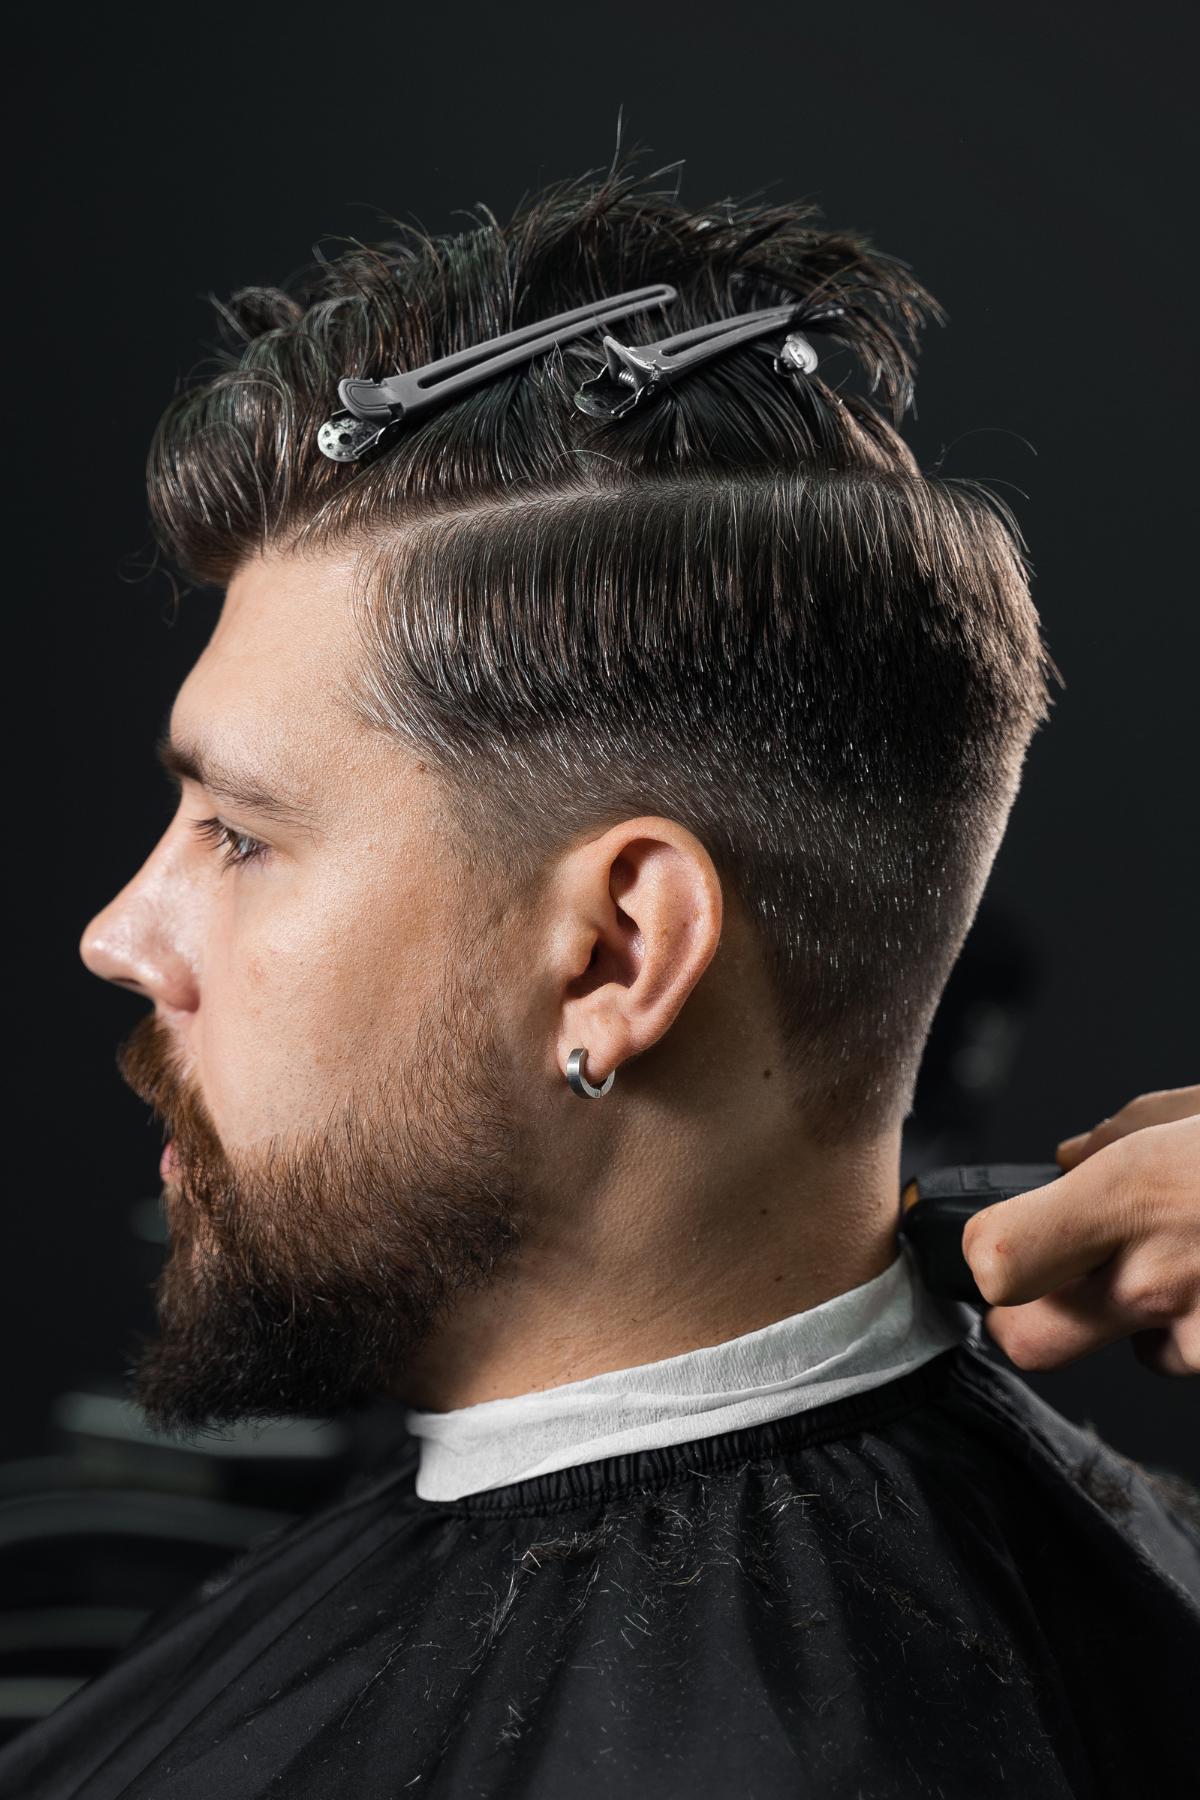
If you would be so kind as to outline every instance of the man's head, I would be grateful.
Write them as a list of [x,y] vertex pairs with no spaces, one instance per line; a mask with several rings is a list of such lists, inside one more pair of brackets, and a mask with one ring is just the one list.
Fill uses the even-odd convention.
[[[618,334],[639,342],[734,312],[803,298],[842,306],[838,337],[870,368],[898,423],[910,395],[912,342],[932,299],[901,264],[814,224],[811,207],[728,207],[701,216],[617,173],[596,186],[567,185],[453,240],[421,237],[323,265],[304,299],[253,289],[224,310],[243,341],[222,372],[169,407],[150,458],[150,500],[160,535],[186,573],[228,588],[217,630],[176,701],[165,760],[184,781],[179,814],[146,865],[86,935],[89,966],[151,995],[157,1008],[124,1051],[125,1074],[176,1131],[175,1246],[162,1286],[164,1335],[142,1364],[141,1397],[163,1422],[345,1404],[379,1386],[469,1287],[488,1284],[521,1253],[554,1255],[569,1203],[621,1145],[687,1163],[688,1117],[720,1106],[749,1144],[779,1128],[758,1097],[766,1054],[785,1115],[812,1145],[851,1150],[894,1130],[907,1109],[927,1028],[998,847],[1030,735],[1047,711],[1047,670],[1015,528],[981,488],[925,476],[885,416],[818,374],[781,377],[761,344],[729,352],[612,425],[580,414],[570,397],[598,360],[586,339],[489,383],[419,422],[366,467],[330,464],[314,442],[344,374],[380,377],[600,296],[657,280],[678,288],[668,323],[649,313]],[[570,1098],[561,1072],[580,1043],[593,1081],[617,1067],[624,1116]]]
[[[573,1047],[587,1045],[594,1075],[659,1042],[716,949],[723,918],[720,885],[704,847],[671,819],[625,817],[609,830],[588,833],[527,898],[480,865],[430,764],[358,717],[348,698],[355,653],[353,560],[269,555],[248,560],[230,582],[215,632],[177,696],[159,754],[181,790],[178,812],[143,867],[87,929],[83,949],[90,968],[156,1002],[120,1051],[122,1075],[162,1119],[167,1139],[164,1204],[173,1246],[159,1286],[160,1335],[141,1349],[134,1394],[160,1426],[185,1428],[257,1414],[340,1411],[389,1387],[465,1291],[496,1281],[518,1248],[530,1260],[563,1253],[545,1206],[566,1175],[585,1186],[607,1134],[573,1142],[582,1111],[560,1077]],[[671,1081],[687,1087],[691,1073],[680,1059]]]

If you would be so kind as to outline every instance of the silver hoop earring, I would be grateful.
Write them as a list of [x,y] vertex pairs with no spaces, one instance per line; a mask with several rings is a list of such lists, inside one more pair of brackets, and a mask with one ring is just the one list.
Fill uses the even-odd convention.
[[585,1048],[576,1048],[569,1056],[566,1068],[566,1079],[573,1092],[582,1097],[598,1098],[608,1093],[615,1079],[615,1069],[609,1073],[601,1086],[595,1086],[589,1081],[583,1071],[583,1067],[587,1053]]

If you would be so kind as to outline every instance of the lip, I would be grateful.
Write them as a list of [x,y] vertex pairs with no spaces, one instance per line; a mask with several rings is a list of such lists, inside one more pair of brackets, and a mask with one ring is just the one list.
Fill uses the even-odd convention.
[[178,1159],[173,1139],[168,1141],[162,1153],[160,1161],[160,1177],[165,1182],[175,1179],[178,1169]]

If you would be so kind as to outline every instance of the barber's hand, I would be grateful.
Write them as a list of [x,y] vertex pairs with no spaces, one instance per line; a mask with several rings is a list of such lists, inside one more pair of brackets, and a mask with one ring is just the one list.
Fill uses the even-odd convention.
[[1200,1085],[1142,1094],[1090,1131],[1060,1142],[1055,1155],[1065,1174],[1046,1185],[983,1209],[964,1227],[963,1252],[990,1310],[984,1316],[985,1329],[1015,1365],[1025,1369],[1053,1369],[1127,1335],[1142,1364],[1163,1375],[1200,1374]]

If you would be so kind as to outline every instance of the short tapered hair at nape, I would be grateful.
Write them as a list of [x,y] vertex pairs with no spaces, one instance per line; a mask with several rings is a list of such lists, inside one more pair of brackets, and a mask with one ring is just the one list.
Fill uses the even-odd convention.
[[[156,431],[147,472],[155,533],[188,579],[219,584],[259,551],[359,550],[357,711],[440,769],[476,861],[510,892],[531,892],[550,860],[582,835],[644,812],[667,815],[695,831],[759,935],[800,1115],[815,1141],[832,1144],[882,1133],[907,1113],[930,1020],[980,899],[1036,727],[1050,715],[1049,677],[1061,678],[1042,643],[1021,533],[1008,508],[979,482],[924,474],[897,429],[911,403],[918,331],[943,312],[907,266],[854,232],[823,229],[815,204],[728,200],[689,211],[659,170],[644,178],[619,157],[609,169],[528,195],[505,224],[479,204],[474,229],[440,236],[389,219],[387,242],[351,246],[280,288],[247,288],[217,306],[228,341],[217,372],[175,396]],[[675,303],[607,329],[637,344],[741,311],[802,301],[842,308],[815,375],[777,373],[773,338],[723,353],[614,422],[582,414],[572,394],[597,369],[599,334],[563,345],[416,421],[364,467],[334,464],[317,450],[317,428],[337,407],[340,376],[384,377],[604,296],[663,281],[678,289]]]

